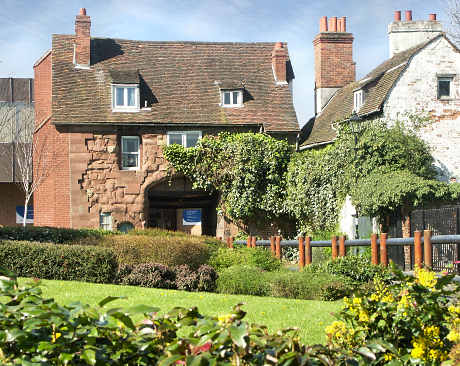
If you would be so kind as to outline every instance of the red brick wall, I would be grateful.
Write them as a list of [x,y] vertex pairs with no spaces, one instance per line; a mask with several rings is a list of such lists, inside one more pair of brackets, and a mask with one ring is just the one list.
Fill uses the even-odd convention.
[[0,225],[9,226],[17,226],[16,221],[16,206],[24,206],[24,199],[25,201],[24,193],[16,183],[0,183]]
[[328,32],[318,34],[313,42],[315,54],[315,82],[317,88],[329,88],[342,87],[351,82],[355,81],[355,64],[352,56],[353,38],[352,34],[346,33],[336,33]]
[[52,69],[51,62],[52,52],[34,66],[35,107],[36,119],[36,124],[39,129],[34,138],[35,149],[42,152],[34,156],[34,169],[35,181],[43,179],[34,196],[34,226],[45,226],[70,227],[70,184],[68,154],[68,133],[64,131],[58,131],[49,118],[52,111]]

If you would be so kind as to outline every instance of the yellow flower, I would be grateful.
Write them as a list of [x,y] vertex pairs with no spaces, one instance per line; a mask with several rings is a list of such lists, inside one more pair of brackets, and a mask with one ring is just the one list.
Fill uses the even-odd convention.
[[434,288],[437,282],[436,278],[436,274],[433,272],[422,268],[416,270],[415,273],[417,281],[420,285],[430,288]]
[[425,346],[423,340],[420,338],[416,339],[420,341],[421,342],[413,341],[413,347],[414,347],[411,352],[411,357],[415,358],[416,359],[422,359],[425,353]]
[[369,317],[366,311],[362,310],[360,310],[359,313],[359,321],[363,322],[367,322],[369,321]]
[[57,339],[61,337],[62,335],[61,333],[57,332],[56,333],[53,331],[51,342],[51,343],[55,343]]
[[389,361],[393,359],[393,355],[391,353],[388,353],[384,354],[384,359],[385,361]]
[[359,298],[354,297],[356,298],[353,298],[353,304],[356,305],[361,305],[362,301],[362,299],[358,297]]
[[456,343],[460,342],[460,333],[454,329],[452,329],[447,336],[447,339],[452,342],[455,343]]
[[231,314],[224,314],[226,315],[222,315],[218,316],[218,321],[219,325],[222,325],[229,322],[232,319],[233,315]]

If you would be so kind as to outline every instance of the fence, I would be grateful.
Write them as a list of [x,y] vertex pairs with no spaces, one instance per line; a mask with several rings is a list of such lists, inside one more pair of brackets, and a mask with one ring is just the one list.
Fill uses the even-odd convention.
[[458,262],[458,257],[453,261],[442,266],[437,265],[433,266],[433,252],[436,252],[437,247],[447,244],[460,244],[460,235],[444,235],[432,236],[431,230],[422,231],[415,231],[413,237],[409,238],[388,238],[388,234],[382,233],[379,238],[376,234],[372,234],[370,239],[366,239],[346,240],[345,236],[338,237],[332,236],[330,241],[311,241],[310,237],[301,237],[297,240],[282,240],[280,236],[272,237],[268,240],[258,240],[254,237],[248,237],[247,241],[234,241],[232,237],[227,239],[227,246],[232,249],[234,245],[245,245],[253,248],[258,247],[269,247],[274,256],[280,259],[282,258],[283,248],[291,247],[295,247],[299,249],[299,267],[302,268],[307,265],[312,263],[312,248],[316,247],[331,248],[332,256],[333,259],[345,256],[347,247],[371,247],[371,263],[376,265],[380,263],[386,267],[389,261],[388,250],[394,247],[398,247],[409,246],[413,248],[414,256],[413,266],[421,267],[423,264],[428,267],[436,271],[446,271],[459,273],[460,266]]

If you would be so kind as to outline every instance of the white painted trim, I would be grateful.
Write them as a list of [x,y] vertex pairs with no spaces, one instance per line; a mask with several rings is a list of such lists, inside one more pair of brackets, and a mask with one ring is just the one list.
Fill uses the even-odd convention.
[[[243,90],[239,89],[223,89],[225,90],[221,90],[221,107],[228,108],[235,108],[242,107],[244,106],[243,99]],[[224,94],[227,93],[233,93],[235,92],[239,93],[238,94],[237,99],[238,104],[225,104],[224,101]],[[231,99],[233,99],[233,94],[230,94]]]
[[[140,111],[140,93],[138,84],[111,84],[112,112],[128,112],[134,113]],[[116,104],[116,92],[115,92],[117,88],[123,88],[124,90],[123,92],[124,94],[123,98],[125,103],[127,100],[127,92],[128,88],[135,88],[135,106],[126,106],[128,105],[118,106]]]
[[[121,170],[132,171],[139,170],[140,168],[140,140],[139,136],[121,136],[121,141],[120,139],[121,147],[121,165],[120,163]],[[137,155],[138,159],[137,160],[137,166],[135,167],[124,167],[123,164],[123,153],[124,155],[123,148],[123,141],[124,139],[131,140],[137,140],[138,144],[138,148]],[[125,153],[128,154],[134,155],[137,153],[130,152]]]
[[192,131],[168,131],[167,134],[167,145],[170,145],[170,135],[181,135],[182,137],[182,146],[187,147],[186,144],[187,138],[186,140],[187,134],[198,134],[198,139],[201,139],[202,137],[202,131],[198,130],[194,130]]

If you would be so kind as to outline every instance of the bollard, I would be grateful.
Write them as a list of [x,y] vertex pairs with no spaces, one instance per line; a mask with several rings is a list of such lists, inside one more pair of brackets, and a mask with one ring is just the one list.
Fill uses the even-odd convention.
[[346,236],[340,236],[339,241],[339,256],[341,257],[345,257],[346,254],[345,245]]
[[414,269],[423,267],[422,266],[422,252],[421,235],[421,231],[416,230],[415,232],[414,230]]
[[230,249],[234,249],[233,248],[234,237],[230,237],[229,246]]
[[227,247],[230,248],[231,242],[231,237],[227,237],[227,241],[226,239],[227,243]]
[[281,238],[280,236],[276,236],[275,238],[276,256],[277,258],[281,260],[282,259],[282,255],[281,242]]
[[220,235],[218,238],[217,236],[217,240],[222,241],[222,237]]
[[387,233],[381,233],[380,238],[380,263],[384,266],[386,267],[388,265],[387,250],[386,242],[387,238]]
[[305,239],[305,264],[308,265],[312,263],[312,252],[311,241],[311,237],[309,236],[308,235]]
[[251,237],[252,236],[248,235],[247,242],[247,247],[250,248],[251,246]]
[[371,236],[371,261],[372,265],[378,265],[378,251],[377,238],[377,234],[373,233]]
[[251,238],[253,239],[252,240],[251,244],[252,248],[256,248],[256,242],[257,238],[255,236]]
[[332,259],[336,259],[338,254],[337,251],[337,238],[336,236],[332,236],[331,239],[332,257]]
[[276,254],[275,247],[275,238],[274,236],[270,236],[270,249],[273,256],[277,255]]
[[432,268],[432,246],[431,239],[432,231],[430,230],[424,230],[424,263],[426,267],[431,268]]
[[299,242],[299,269],[302,269],[304,266],[305,268],[305,251],[304,242],[305,240],[303,236],[301,236],[298,238]]

